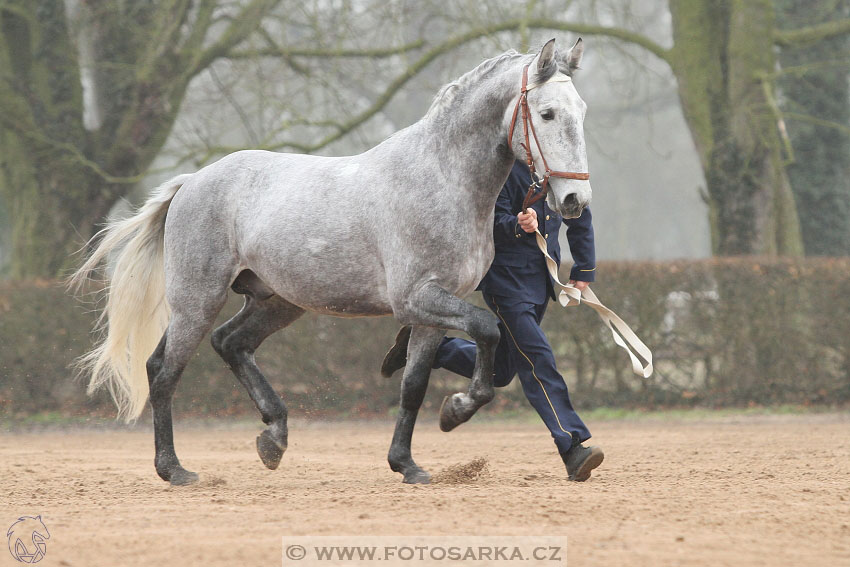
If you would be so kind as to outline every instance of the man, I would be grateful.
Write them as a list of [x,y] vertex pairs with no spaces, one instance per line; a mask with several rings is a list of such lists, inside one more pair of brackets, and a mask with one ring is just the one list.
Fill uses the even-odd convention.
[[[531,180],[530,171],[524,162],[517,160],[496,202],[494,224],[495,255],[492,265],[479,286],[486,303],[500,319],[501,339],[496,351],[494,385],[503,388],[518,374],[526,396],[548,427],[566,467],[569,480],[586,481],[591,475],[591,471],[602,463],[605,456],[599,447],[584,447],[581,443],[590,438],[591,434],[572,406],[564,379],[557,371],[553,352],[540,326],[549,300],[556,298],[552,281],[534,235],[538,225],[546,240],[549,254],[560,264],[559,230],[562,222],[568,227],[567,236],[574,262],[569,282],[581,291],[595,278],[595,251],[591,212],[587,207],[577,219],[563,219],[541,200],[527,213],[520,210]],[[476,344],[463,338],[444,338],[435,357],[434,368],[443,368],[468,378],[472,376],[476,355]],[[410,328],[401,330],[392,349],[386,354],[381,372],[388,377],[405,365]]]

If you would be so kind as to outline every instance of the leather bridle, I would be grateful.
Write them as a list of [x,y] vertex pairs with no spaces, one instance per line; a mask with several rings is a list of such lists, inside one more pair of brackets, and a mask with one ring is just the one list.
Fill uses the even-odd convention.
[[[522,210],[526,211],[532,205],[547,195],[550,177],[557,177],[566,179],[589,180],[589,173],[582,173],[562,171],[552,171],[549,167],[535,131],[527,100],[527,94],[529,90],[554,81],[567,81],[572,80],[566,75],[557,75],[545,82],[528,86],[528,64],[523,68],[521,93],[513,112],[508,138],[509,148],[512,148],[512,138],[520,108],[522,109],[522,120],[525,142],[521,144],[526,153],[526,161],[531,173],[532,182],[523,203]],[[536,172],[530,148],[531,142],[529,131],[535,142],[545,170],[541,178]],[[536,191],[539,186],[540,191]]]

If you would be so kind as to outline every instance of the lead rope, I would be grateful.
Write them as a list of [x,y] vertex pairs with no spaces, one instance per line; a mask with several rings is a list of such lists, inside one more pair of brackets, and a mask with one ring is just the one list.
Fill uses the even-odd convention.
[[[558,277],[558,265],[548,252],[546,240],[537,229],[535,235],[538,247],[544,255],[549,272],[559,290],[558,301],[564,308],[578,305],[582,302],[594,309],[604,323],[611,331],[614,342],[628,353],[632,364],[632,370],[635,374],[644,378],[648,378],[653,374],[652,354],[650,350],[618,315],[601,303],[593,291],[587,286],[582,292],[570,285],[563,284]],[[639,354],[646,362],[645,366],[637,356]]]

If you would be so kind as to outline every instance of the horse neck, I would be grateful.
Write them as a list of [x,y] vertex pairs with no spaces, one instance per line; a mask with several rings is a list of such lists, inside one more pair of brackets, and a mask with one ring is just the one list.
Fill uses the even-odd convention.
[[517,63],[496,76],[490,77],[457,94],[450,104],[433,115],[425,118],[436,141],[436,148],[442,171],[458,186],[469,188],[475,205],[485,217],[491,213],[497,196],[509,173],[515,158],[507,143],[507,129],[503,121],[508,106],[519,93],[522,66]]

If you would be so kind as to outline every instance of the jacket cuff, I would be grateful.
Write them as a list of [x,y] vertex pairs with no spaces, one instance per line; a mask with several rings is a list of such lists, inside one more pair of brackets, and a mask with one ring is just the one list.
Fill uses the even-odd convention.
[[573,266],[570,273],[570,279],[577,281],[594,282],[595,278],[596,268],[581,268],[578,266]]

